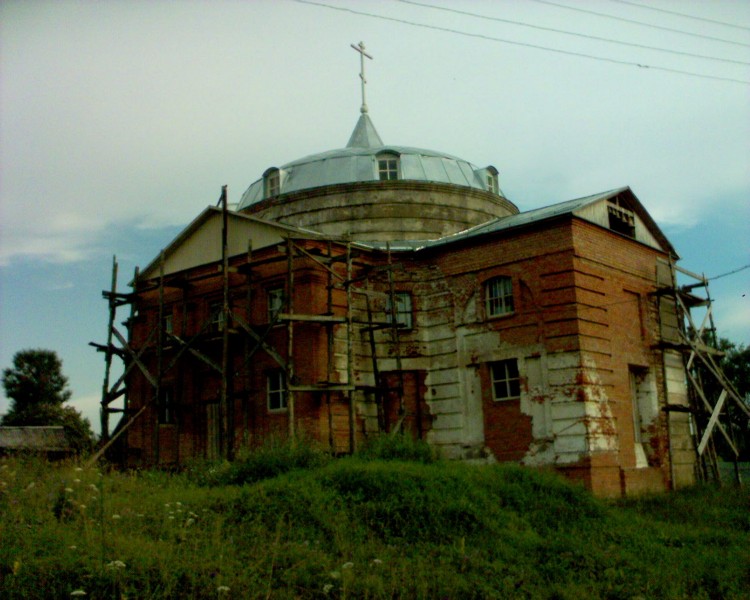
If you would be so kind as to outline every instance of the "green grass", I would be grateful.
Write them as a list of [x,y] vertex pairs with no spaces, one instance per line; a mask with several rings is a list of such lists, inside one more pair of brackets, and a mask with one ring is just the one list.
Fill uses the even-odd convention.
[[77,590],[86,591],[86,598],[580,598],[750,598],[750,512],[745,488],[697,488],[674,494],[613,502],[602,501],[551,473],[505,465],[474,466],[437,460],[414,448],[367,450],[362,456],[331,460],[312,448],[291,448],[282,444],[246,456],[231,465],[195,465],[182,475],[154,472],[126,473],[17,459],[0,461],[0,598],[69,598]]

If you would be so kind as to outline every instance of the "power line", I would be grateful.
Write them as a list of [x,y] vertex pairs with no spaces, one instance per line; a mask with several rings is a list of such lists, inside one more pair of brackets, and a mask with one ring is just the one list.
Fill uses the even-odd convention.
[[750,66],[749,62],[742,61],[675,50],[631,42],[624,41],[574,32],[512,20],[496,17],[450,8],[417,2],[413,0],[397,0],[403,3],[458,14],[464,15],[487,20],[506,23],[539,30],[551,32],[598,41],[638,48],[657,51],[689,57]]
[[674,15],[686,18],[702,21],[729,27],[750,31],[750,27],[747,27],[739,25],[692,15],[691,15],[649,5],[646,5],[626,0],[611,0],[611,1],[640,8]]
[[529,0],[536,2],[561,8],[619,21],[659,30],[666,31],[683,35],[716,41],[729,44],[750,47],[750,44],[702,34],[661,26],[646,22],[616,16],[578,7],[570,6],[549,0]]
[[744,270],[750,268],[750,264],[748,264],[728,272],[708,278],[706,279],[710,281],[724,277],[735,274]]
[[744,85],[750,85],[750,81],[699,73],[666,67],[621,60],[543,46],[535,44],[513,41],[486,35],[473,33],[391,17],[360,11],[345,7],[340,7],[310,0],[293,0],[299,3],[326,8],[333,10],[399,23],[422,28],[491,41],[556,53],[571,56],[622,65],[631,66],[699,78],[736,83]]

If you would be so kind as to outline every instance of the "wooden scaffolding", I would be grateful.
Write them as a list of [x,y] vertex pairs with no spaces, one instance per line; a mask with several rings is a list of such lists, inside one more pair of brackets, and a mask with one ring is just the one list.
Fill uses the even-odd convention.
[[[386,387],[380,376],[378,346],[374,334],[378,329],[390,331],[389,353],[396,363],[396,371],[401,373],[400,327],[394,280],[395,263],[387,246],[385,263],[375,265],[359,259],[361,252],[348,240],[295,237],[289,234],[272,257],[255,258],[251,239],[244,260],[229,256],[228,243],[229,227],[226,186],[221,193],[222,221],[221,260],[216,271],[194,275],[188,272],[165,276],[165,253],[161,252],[158,263],[159,273],[155,281],[142,281],[136,267],[131,293],[120,293],[117,289],[118,267],[116,256],[113,260],[111,289],[103,291],[109,310],[106,344],[90,343],[106,357],[101,403],[101,445],[92,462],[98,459],[138,420],[164,409],[164,377],[172,371],[180,369],[186,356],[199,360],[220,378],[220,395],[213,414],[218,427],[209,443],[208,457],[233,459],[235,452],[235,376],[246,377],[254,356],[259,351],[266,352],[285,374],[289,439],[296,438],[295,398],[299,393],[312,392],[323,395],[327,409],[329,444],[335,452],[332,401],[333,394],[343,395],[348,406],[348,453],[356,449],[356,392],[371,393],[377,406],[378,431],[384,431],[383,400],[386,394],[397,395],[399,421],[389,430],[398,432],[406,415],[403,397],[404,382],[402,373],[395,386]],[[222,292],[221,307],[201,323],[190,337],[176,335],[170,318],[165,318],[165,289],[178,289],[182,295],[182,332],[186,332],[191,288],[200,280],[219,279]],[[286,292],[282,303],[270,322],[260,325],[252,323],[254,286],[258,267],[280,261],[286,261]],[[295,356],[295,331],[302,323],[325,328],[327,350],[326,378],[322,381],[302,382],[296,373],[300,357]],[[295,296],[295,272],[300,259],[325,273],[327,297],[325,312],[313,315]],[[143,341],[134,343],[130,329],[142,294],[157,292],[159,316]],[[369,349],[373,382],[369,384],[355,384],[355,341],[359,336],[360,346]],[[136,404],[131,401],[128,380],[136,369],[149,385],[150,393]],[[237,373],[230,363],[230,339],[234,337],[243,340],[243,373]],[[230,277],[235,273],[244,278],[244,318],[237,309],[237,290],[230,290]],[[268,342],[269,332],[282,324],[286,331],[286,352]],[[377,319],[370,300],[378,295],[387,297],[386,306],[390,312],[385,319]],[[215,345],[218,333],[221,342],[220,361],[201,349],[210,331]],[[336,365],[336,344],[344,345],[345,381],[336,380],[342,369]],[[117,327],[118,310],[130,306],[127,335]],[[387,281],[387,292],[374,292],[369,284],[373,276]],[[155,424],[153,446],[158,465],[160,444],[158,428]],[[122,372],[112,384],[115,357],[122,361]],[[109,419],[114,413],[124,416],[111,433]],[[156,354],[150,370],[144,358],[146,351]],[[343,309],[335,304],[336,290],[345,299]],[[364,297],[363,309],[355,309],[355,296]],[[314,252],[304,247],[307,239],[316,240]],[[119,398],[124,403],[120,409],[113,406]],[[248,440],[246,430],[239,443]],[[247,427],[247,419],[239,416]]]
[[[672,284],[658,289],[658,295],[669,300],[674,307],[677,339],[663,341],[661,345],[681,352],[687,377],[688,403],[696,454],[696,473],[699,480],[722,482],[715,440],[718,431],[733,457],[735,480],[741,481],[738,463],[739,453],[732,428],[728,422],[727,405],[733,402],[742,418],[750,419],[750,409],[723,372],[719,362],[724,353],[718,349],[708,278],[685,269],[670,262]],[[678,277],[687,279],[688,283],[679,286]],[[699,323],[697,314],[703,310]]]

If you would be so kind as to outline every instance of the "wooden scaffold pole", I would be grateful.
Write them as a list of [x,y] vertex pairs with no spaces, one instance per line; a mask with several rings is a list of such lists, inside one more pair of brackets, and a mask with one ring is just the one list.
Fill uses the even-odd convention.
[[[295,395],[291,388],[294,382],[295,375],[293,345],[294,347],[294,332],[293,317],[287,321],[287,360],[286,377],[287,399],[288,421],[288,432],[290,441],[294,443],[296,434],[295,429]],[[294,256],[295,248],[291,237],[288,237],[286,249],[287,253],[287,310],[290,315],[294,316]]]
[[114,321],[116,317],[117,301],[116,295],[117,289],[118,264],[115,256],[113,256],[113,260],[111,286],[110,294],[108,298],[109,308],[109,317],[107,331],[107,338],[105,354],[105,371],[102,389],[102,395],[100,413],[101,437],[102,441],[106,443],[109,438],[109,410],[110,392],[109,385],[113,353],[112,349]]

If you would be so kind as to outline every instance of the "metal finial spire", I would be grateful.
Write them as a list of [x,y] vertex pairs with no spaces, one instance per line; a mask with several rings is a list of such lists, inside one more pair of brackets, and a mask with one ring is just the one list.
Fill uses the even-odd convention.
[[365,52],[365,47],[364,42],[361,42],[357,45],[351,44],[351,47],[360,53],[361,70],[359,75],[361,80],[362,105],[360,110],[363,114],[368,112],[365,95],[365,88],[366,80],[365,75],[364,58],[366,57],[372,60],[374,58]]

